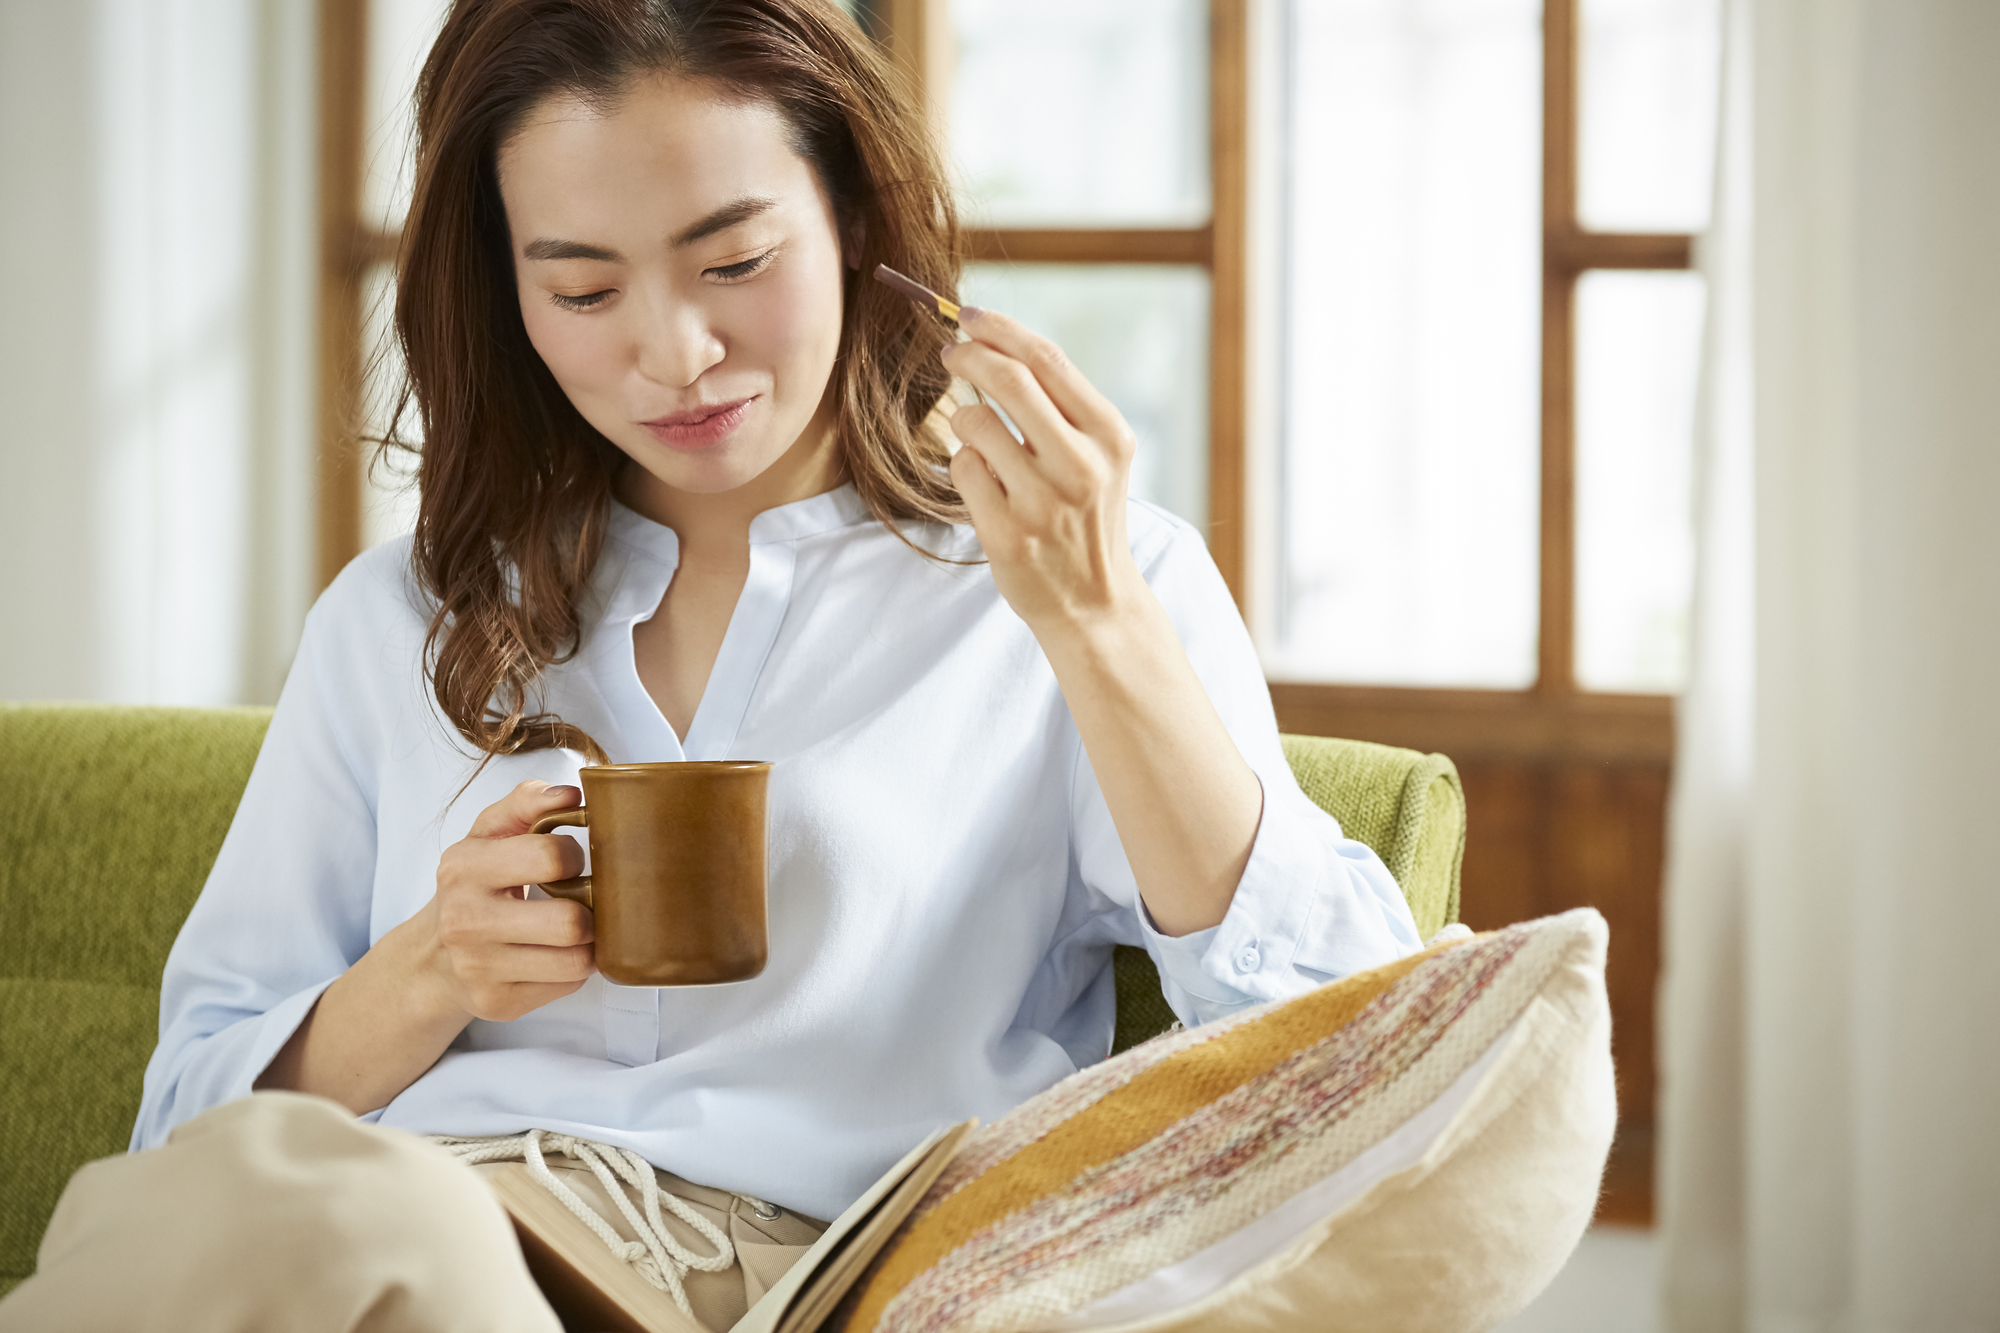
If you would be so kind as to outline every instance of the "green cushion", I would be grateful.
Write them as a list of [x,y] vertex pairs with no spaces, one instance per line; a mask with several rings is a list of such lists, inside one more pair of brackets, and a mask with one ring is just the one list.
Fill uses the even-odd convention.
[[39,1239],[70,1175],[87,1161],[125,1151],[140,1100],[144,1070],[157,1036],[158,984],[137,985],[84,981],[0,979],[0,1138],[7,1146],[0,1154],[0,1292],[33,1272]]
[[[1466,821],[1464,799],[1455,767],[1446,756],[1350,740],[1288,735],[1282,737],[1286,756],[1304,793],[1336,818],[1345,834],[1375,849],[1403,891],[1423,940],[1458,918]],[[1113,1052],[1123,1051],[1167,1029],[1177,1020],[1162,995],[1157,969],[1143,949],[1120,946],[1114,956],[1117,1015]]]
[[0,898],[9,928],[0,934],[0,977],[87,980],[141,985],[156,991],[167,951],[207,877],[248,777],[271,713],[266,709],[183,709],[73,705],[0,705],[0,824],[8,854],[0,859]]
[[124,1151],[138,1108],[145,1065],[156,1042],[160,977],[167,951],[207,877],[248,777],[270,715],[268,709],[198,709],[0,704],[0,913],[9,927],[0,934],[0,1142],[0,1295],[32,1272],[39,1238],[70,1175],[86,1161]]
[[1427,939],[1458,919],[1461,871],[1466,825],[1464,800],[1456,768],[1446,756],[1357,741],[1301,736],[1283,737],[1285,752],[1304,793],[1336,818],[1344,833],[1377,851],[1407,898],[1421,938]]

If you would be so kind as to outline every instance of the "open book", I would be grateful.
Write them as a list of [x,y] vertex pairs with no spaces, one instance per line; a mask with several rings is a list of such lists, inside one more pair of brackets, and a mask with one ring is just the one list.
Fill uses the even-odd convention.
[[[517,1162],[505,1162],[481,1170],[514,1222],[529,1269],[567,1329],[629,1333],[705,1333],[667,1294],[646,1282]],[[933,1133],[872,1185],[732,1328],[729,1333],[816,1333],[956,1154],[975,1121],[968,1121]]]

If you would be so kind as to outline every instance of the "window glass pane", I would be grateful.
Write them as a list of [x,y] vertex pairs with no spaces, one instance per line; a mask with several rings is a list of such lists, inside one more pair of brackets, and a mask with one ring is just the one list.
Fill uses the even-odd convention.
[[1699,231],[1709,219],[1719,71],[1718,0],[1580,0],[1579,215],[1584,226],[1600,230]]
[[949,76],[950,150],[969,226],[1201,225],[1210,215],[1206,0],[950,0],[956,59]]
[[1577,430],[1577,675],[1584,689],[1669,693],[1680,688],[1685,677],[1693,559],[1691,500],[1692,432],[1704,299],[1704,281],[1693,273],[1593,272],[1582,277],[1577,294],[1576,426]]
[[1139,442],[1131,493],[1168,509],[1205,530],[1207,505],[1209,278],[1204,268],[1174,265],[1025,265],[975,264],[968,267],[960,291],[965,302],[1003,311],[1058,343],[1086,377],[1123,413]]
[[369,0],[367,68],[363,128],[364,178],[362,204],[362,221],[392,232],[399,229],[407,210],[412,181],[414,142],[414,92],[417,75],[442,24],[450,0]]
[[[363,280],[363,343],[364,370],[362,432],[366,439],[378,438],[386,431],[394,393],[403,376],[403,362],[392,336],[394,296],[393,267],[386,263],[371,265]],[[418,499],[414,478],[415,456],[392,450],[375,462],[372,445],[364,445],[362,529],[363,546],[370,547],[414,530]],[[413,413],[402,422],[402,437],[416,443],[421,437],[420,424]]]
[[1536,0],[1297,0],[1290,46],[1290,182],[1280,554],[1275,624],[1264,645],[1268,670],[1279,678],[1413,685],[1524,687],[1536,677],[1539,435],[1541,32]]

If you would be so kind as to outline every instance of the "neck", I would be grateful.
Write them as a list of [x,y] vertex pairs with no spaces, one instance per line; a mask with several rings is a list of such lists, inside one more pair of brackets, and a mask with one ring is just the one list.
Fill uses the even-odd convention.
[[726,492],[696,493],[673,487],[636,465],[627,466],[616,488],[620,500],[637,512],[674,530],[679,542],[680,562],[737,564],[747,557],[751,521],[763,511],[830,491],[842,483],[830,398],[785,453],[749,482]]

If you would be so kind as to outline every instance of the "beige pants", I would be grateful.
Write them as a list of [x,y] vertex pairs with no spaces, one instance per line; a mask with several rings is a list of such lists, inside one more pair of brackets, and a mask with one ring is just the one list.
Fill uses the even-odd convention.
[[[331,1101],[287,1093],[262,1093],[204,1114],[178,1128],[163,1148],[89,1163],[70,1180],[39,1248],[37,1272],[0,1302],[0,1333],[114,1331],[121,1333],[431,1333],[557,1333],[561,1325],[529,1276],[508,1218],[477,1173],[419,1136],[360,1123]],[[816,1240],[824,1225],[788,1213],[764,1221],[740,1198],[659,1173],[661,1189],[686,1199],[735,1241],[740,1263],[721,1273],[687,1273],[686,1290],[697,1317],[711,1330],[723,1331]],[[549,1165],[631,1239],[590,1174],[552,1158]],[[676,1238],[698,1255],[714,1248],[671,1215]]]

